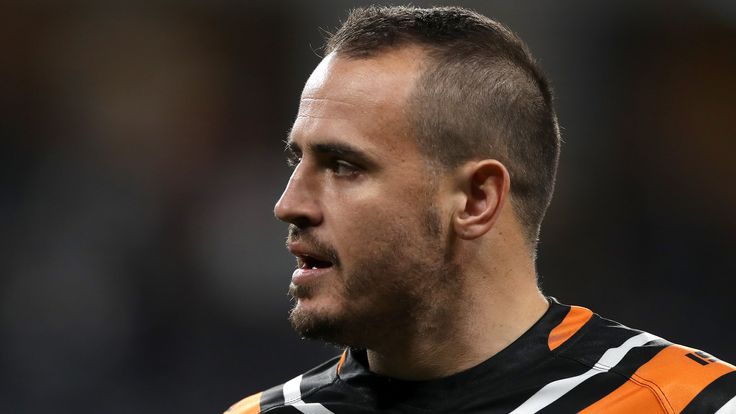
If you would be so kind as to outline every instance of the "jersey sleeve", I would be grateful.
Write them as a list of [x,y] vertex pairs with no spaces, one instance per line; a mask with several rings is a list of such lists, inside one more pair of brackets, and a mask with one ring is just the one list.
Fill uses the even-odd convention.
[[257,414],[261,413],[261,406],[260,402],[262,394],[261,392],[250,396],[243,399],[229,408],[224,414]]
[[[623,385],[583,411],[585,414],[619,412],[711,413],[736,413],[736,367],[701,351],[687,347],[673,344],[665,348],[649,361],[639,367]],[[636,411],[646,408],[646,411]]]

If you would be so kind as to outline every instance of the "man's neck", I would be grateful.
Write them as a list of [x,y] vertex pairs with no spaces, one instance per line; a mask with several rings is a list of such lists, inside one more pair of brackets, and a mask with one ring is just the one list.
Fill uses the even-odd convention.
[[451,318],[443,318],[445,326],[429,323],[410,334],[403,333],[400,339],[380,348],[366,350],[370,371],[383,375],[406,380],[422,380],[445,377],[465,370],[477,365],[501,351],[517,339],[542,317],[549,306],[548,301],[537,288],[535,276],[506,274],[503,280],[503,286],[486,286],[486,288],[470,290],[463,298],[456,298],[462,305],[457,310],[458,314]]

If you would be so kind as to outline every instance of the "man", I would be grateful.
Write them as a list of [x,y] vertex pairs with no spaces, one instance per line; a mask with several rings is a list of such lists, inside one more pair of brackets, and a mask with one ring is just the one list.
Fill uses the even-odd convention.
[[657,413],[736,412],[736,368],[709,355],[609,321],[582,307],[564,305],[542,295],[538,287],[534,260],[540,224],[552,194],[561,140],[548,84],[520,38],[498,23],[462,8],[373,8],[354,10],[342,27],[328,41],[325,57],[307,81],[287,146],[294,172],[274,211],[279,219],[289,223],[288,248],[297,260],[289,291],[296,302],[289,319],[300,335],[345,346],[343,355],[278,386],[244,399],[227,412],[234,414],[275,413],[483,413],[586,412]]

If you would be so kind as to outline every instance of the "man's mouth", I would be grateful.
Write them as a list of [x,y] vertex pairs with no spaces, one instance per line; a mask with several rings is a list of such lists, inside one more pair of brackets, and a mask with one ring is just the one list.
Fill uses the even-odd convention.
[[298,286],[310,284],[316,281],[321,277],[329,273],[335,267],[335,263],[325,255],[319,255],[311,251],[308,252],[300,248],[292,246],[291,251],[295,256],[297,261],[297,268],[293,273],[291,283]]
[[314,241],[311,243],[295,240],[291,236],[287,242],[287,248],[295,257],[297,261],[297,267],[292,275],[292,284],[298,286],[304,286],[316,282],[320,277],[328,275],[333,269],[339,267],[339,262],[335,253],[326,246],[322,246]]
[[322,259],[307,255],[298,255],[297,258],[298,268],[305,270],[312,270],[328,268],[333,266],[332,262],[326,259]]

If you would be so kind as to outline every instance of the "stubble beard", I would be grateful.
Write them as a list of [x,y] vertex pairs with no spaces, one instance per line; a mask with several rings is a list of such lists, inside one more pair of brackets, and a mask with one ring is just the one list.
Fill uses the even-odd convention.
[[[339,284],[336,292],[331,292],[340,302],[340,313],[312,311],[307,311],[296,305],[292,308],[289,317],[292,326],[302,337],[354,348],[376,348],[396,341],[398,337],[418,335],[448,324],[455,306],[460,277],[449,251],[436,209],[429,207],[422,216],[422,231],[410,232],[400,228],[389,229],[383,243],[353,266],[354,270],[345,273],[340,266],[336,266],[334,275],[339,275],[339,280],[329,282]],[[291,285],[289,291],[292,298],[308,298],[321,293],[319,289],[329,290],[324,285],[315,288]]]

